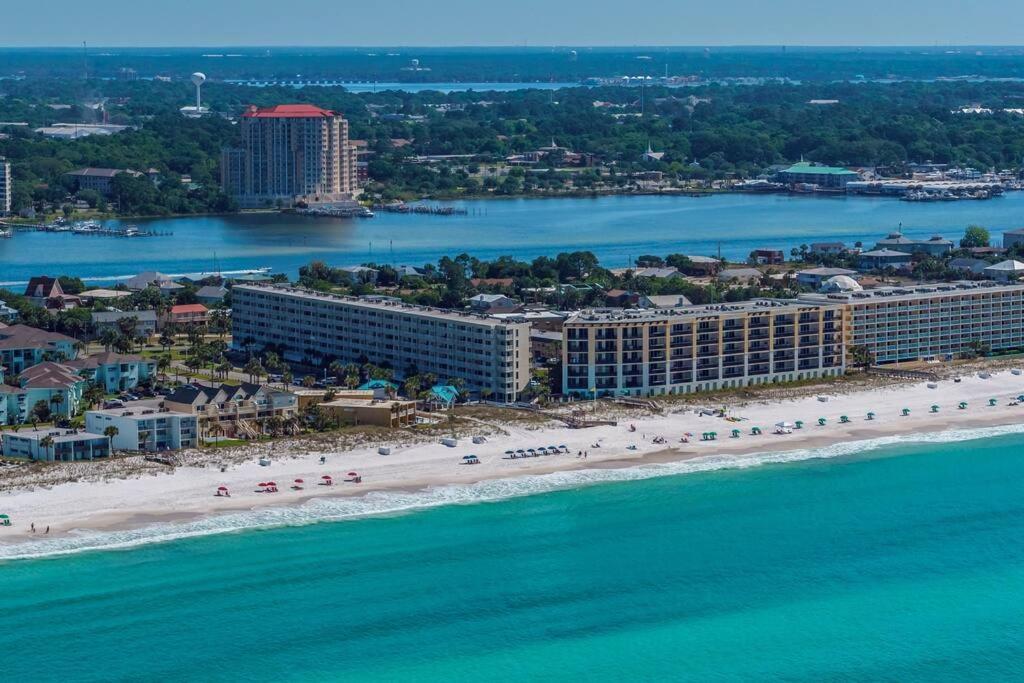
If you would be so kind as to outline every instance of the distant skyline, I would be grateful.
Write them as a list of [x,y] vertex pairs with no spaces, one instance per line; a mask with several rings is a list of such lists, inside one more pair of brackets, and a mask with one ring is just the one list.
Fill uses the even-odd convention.
[[941,45],[1023,45],[1024,4],[1000,0],[884,0],[865,0],[840,6],[793,0],[738,0],[716,3],[688,0],[639,0],[627,4],[605,0],[520,0],[515,3],[488,3],[477,0],[391,0],[379,3],[316,0],[178,0],[174,3],[105,0],[101,7],[71,0],[28,3],[11,0],[0,23],[0,47],[72,47],[86,40],[90,45],[115,47],[264,46],[478,46],[567,45],[618,46],[695,45],[920,46]]

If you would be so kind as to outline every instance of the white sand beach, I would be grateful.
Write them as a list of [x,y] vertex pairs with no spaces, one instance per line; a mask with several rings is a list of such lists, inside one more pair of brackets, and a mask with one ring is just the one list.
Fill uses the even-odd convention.
[[[48,525],[53,536],[79,531],[135,528],[159,522],[184,520],[272,506],[300,505],[320,496],[355,496],[374,490],[412,490],[584,468],[629,467],[727,454],[736,455],[820,448],[837,443],[944,430],[1024,423],[1024,405],[1010,405],[1024,390],[1024,377],[1003,369],[985,380],[974,373],[958,382],[944,378],[932,389],[925,382],[842,393],[812,395],[795,400],[748,402],[727,407],[727,417],[701,415],[692,407],[670,406],[665,414],[621,419],[618,424],[588,428],[502,426],[505,436],[491,432],[485,443],[475,444],[463,437],[455,448],[436,442],[392,448],[390,455],[379,455],[376,446],[341,452],[310,453],[292,457],[278,452],[269,466],[260,466],[258,459],[230,465],[221,473],[216,453],[211,453],[205,466],[181,466],[162,473],[105,481],[85,481],[0,492],[0,511],[10,515],[14,525],[0,528],[0,543],[36,538]],[[505,451],[565,445],[570,453],[510,459]],[[774,434],[776,422],[801,422],[804,426],[787,434]],[[278,493],[259,493],[259,482],[277,482]],[[348,472],[359,472],[362,483],[346,482]],[[467,454],[477,455],[481,464],[462,464]],[[702,441],[702,433],[717,432],[716,441]],[[228,487],[230,497],[215,496],[220,486]],[[334,486],[322,485],[325,474],[333,478]],[[295,479],[305,480],[301,488],[293,488]],[[685,433],[693,434],[688,443],[680,442]],[[762,429],[761,435],[751,435],[753,426]],[[742,435],[733,439],[731,430],[739,429]],[[842,415],[849,416],[849,423],[839,423]],[[38,534],[28,531],[33,522]]]

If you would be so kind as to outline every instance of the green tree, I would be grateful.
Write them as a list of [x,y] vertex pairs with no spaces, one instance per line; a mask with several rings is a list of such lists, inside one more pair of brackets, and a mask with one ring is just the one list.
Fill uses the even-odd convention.
[[960,240],[960,246],[963,248],[986,247],[990,245],[990,232],[985,228],[978,225],[969,225],[965,231],[964,237]]

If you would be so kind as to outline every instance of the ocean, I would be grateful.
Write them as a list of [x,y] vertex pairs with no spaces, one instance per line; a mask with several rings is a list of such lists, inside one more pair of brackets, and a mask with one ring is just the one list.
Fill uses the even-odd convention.
[[371,219],[332,219],[283,214],[252,214],[135,221],[141,227],[169,235],[129,239],[54,233],[19,232],[11,239],[0,239],[0,287],[21,284],[42,273],[76,275],[92,283],[117,281],[149,269],[173,275],[221,270],[226,273],[264,267],[295,277],[299,267],[317,259],[339,267],[367,262],[416,266],[463,252],[484,260],[506,255],[527,259],[585,248],[594,252],[606,267],[625,267],[641,255],[680,253],[723,256],[743,263],[754,248],[789,249],[817,241],[863,242],[867,247],[901,227],[909,237],[926,238],[936,234],[959,240],[968,224],[986,225],[999,245],[1002,231],[1020,227],[1024,192],[1013,192],[993,200],[925,203],[903,202],[890,198],[722,194],[698,198],[673,196],[617,196],[594,198],[503,199],[454,202],[468,214],[451,216],[380,214]]
[[[333,681],[585,679],[590,680],[884,680],[1019,680],[1024,672],[1024,432],[1012,429],[949,433],[916,441],[892,439],[798,454],[766,456],[759,467],[738,468],[726,460],[705,470],[659,477],[657,467],[583,473],[594,485],[562,489],[568,478],[545,487],[541,477],[466,494],[422,503],[424,509],[351,519],[192,537],[130,547],[0,563],[1,629],[4,681]],[[307,523],[329,510],[312,508]]]

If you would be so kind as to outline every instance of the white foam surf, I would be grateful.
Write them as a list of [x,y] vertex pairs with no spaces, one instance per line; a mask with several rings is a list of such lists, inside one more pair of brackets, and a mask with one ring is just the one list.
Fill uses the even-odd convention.
[[268,508],[202,518],[193,521],[160,523],[133,529],[110,531],[81,530],[64,537],[35,540],[0,546],[0,561],[50,557],[90,551],[125,549],[148,544],[240,531],[302,525],[399,513],[448,505],[468,505],[546,493],[602,483],[639,480],[727,469],[742,469],[765,465],[841,457],[897,446],[947,443],[1024,433],[1024,424],[890,436],[840,443],[825,447],[740,455],[713,455],[687,461],[604,469],[583,469],[484,481],[472,484],[434,487],[418,491],[379,491],[356,497],[316,498],[302,505]]

